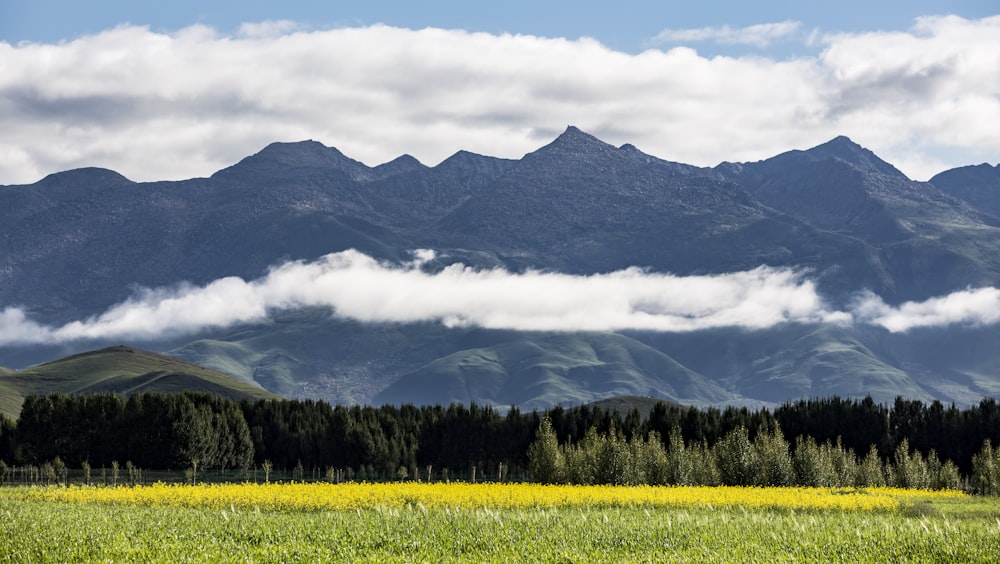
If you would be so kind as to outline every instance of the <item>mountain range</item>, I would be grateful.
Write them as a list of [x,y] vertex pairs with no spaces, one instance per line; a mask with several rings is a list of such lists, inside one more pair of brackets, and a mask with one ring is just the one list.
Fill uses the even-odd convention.
[[57,357],[124,341],[199,364],[285,397],[321,398],[336,403],[476,403],[529,408],[576,404],[620,395],[647,396],[693,405],[772,404],[800,398],[835,395],[891,401],[895,396],[966,404],[1000,393],[1000,329],[987,323],[961,323],[894,331],[874,324],[797,321],[757,327],[715,326],[685,330],[535,330],[438,319],[363,319],[317,304],[270,309],[265,317],[131,335],[20,338],[24,318],[41,328],[93,322],[114,306],[234,279],[258,281],[286,264],[306,265],[349,249],[392,268],[415,268],[429,276],[451,272],[458,263],[468,272],[549,273],[582,279],[631,269],[699,280],[763,268],[792,271],[813,285],[830,309],[846,310],[863,295],[875,296],[888,307],[934,299],[967,289],[1000,287],[1000,167],[981,165],[945,171],[926,182],[914,182],[870,151],[842,136],[809,150],[795,150],[758,162],[697,167],[655,158],[630,145],[615,147],[571,126],[551,143],[517,160],[460,152],[431,168],[406,155],[372,168],[318,142],[275,143],[208,178],[138,184],[113,171],[91,168],[55,173],[32,185],[0,186],[0,338],[0,365],[18,369]]

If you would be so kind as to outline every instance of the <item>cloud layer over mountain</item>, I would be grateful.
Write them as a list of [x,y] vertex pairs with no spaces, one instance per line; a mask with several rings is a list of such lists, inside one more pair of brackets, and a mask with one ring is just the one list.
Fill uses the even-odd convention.
[[[570,40],[434,29],[412,30],[380,26],[309,31],[285,21],[246,25],[238,35],[226,36],[201,25],[164,35],[143,27],[125,26],[60,44],[0,44],[0,184],[31,182],[51,172],[88,165],[112,168],[135,180],[186,178],[211,174],[274,140],[317,139],[376,165],[418,146],[416,157],[432,165],[460,148],[501,157],[518,157],[573,123],[613,143],[632,142],[648,153],[692,164],[713,165],[722,159],[755,160],[794,147],[811,146],[842,133],[871,148],[914,178],[923,179],[945,168],[994,158],[1000,145],[1000,16],[973,21],[951,16],[919,19],[909,32],[826,35],[812,38],[826,47],[819,56],[797,59],[703,57],[690,48],[654,49],[635,55],[610,50],[592,39]],[[774,27],[737,30],[704,29],[702,35],[742,42],[782,39],[795,31],[794,21]]]
[[921,302],[906,302],[896,307],[889,306],[880,298],[869,292],[863,293],[861,297],[853,306],[854,316],[861,321],[883,327],[891,332],[906,332],[913,329],[954,325],[984,326],[997,324],[1000,320],[1000,290],[990,287],[953,292],[945,296],[932,298]]
[[448,325],[531,331],[597,331],[638,330],[684,332],[724,327],[761,330],[785,323],[865,323],[881,326],[893,332],[956,324],[982,325],[1000,323],[1000,289],[966,290],[944,297],[892,307],[873,294],[861,295],[849,311],[830,310],[810,280],[793,270],[762,267],[748,271],[717,275],[680,277],[633,268],[604,274],[580,276],[534,271],[515,273],[500,269],[479,271],[457,263],[433,273],[421,268],[434,253],[418,251],[412,263],[392,266],[355,251],[332,253],[315,262],[288,262],[271,270],[266,276],[249,282],[237,277],[222,278],[203,286],[182,285],[172,288],[146,289],[95,317],[55,327],[39,325],[19,308],[0,309],[0,345],[111,339],[150,340],[264,320],[270,311],[318,306],[331,308],[336,315],[364,322],[438,322]]

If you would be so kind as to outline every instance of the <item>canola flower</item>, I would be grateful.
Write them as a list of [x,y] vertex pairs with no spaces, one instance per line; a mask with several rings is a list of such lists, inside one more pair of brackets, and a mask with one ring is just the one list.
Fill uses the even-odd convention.
[[27,499],[56,502],[121,504],[137,506],[256,510],[277,512],[355,510],[395,508],[448,509],[550,509],[584,507],[677,507],[812,510],[867,511],[895,511],[902,503],[927,498],[966,496],[963,492],[949,491],[932,492],[886,488],[860,489],[788,487],[626,486],[583,486],[506,483],[404,483],[319,483],[170,485],[159,483],[147,486],[106,488],[87,486],[31,488],[23,493]]

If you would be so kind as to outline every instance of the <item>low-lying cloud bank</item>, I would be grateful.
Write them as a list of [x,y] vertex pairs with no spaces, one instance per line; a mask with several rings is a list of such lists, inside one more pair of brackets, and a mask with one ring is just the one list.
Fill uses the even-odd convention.
[[858,321],[882,327],[893,333],[906,332],[912,329],[922,328],[943,327],[953,325],[982,326],[997,324],[1000,320],[1000,291],[996,288],[969,289],[952,293],[946,296],[933,298],[920,302],[907,302],[895,307],[887,305],[881,298],[869,292],[864,293],[853,305],[853,314]]
[[1000,290],[989,288],[962,291],[943,297],[892,307],[873,294],[862,294],[847,312],[829,309],[812,282],[794,270],[762,267],[749,271],[707,276],[674,276],[633,268],[609,273],[581,276],[533,271],[514,273],[502,269],[478,270],[457,263],[435,273],[421,269],[434,253],[420,250],[410,264],[398,265],[385,264],[354,250],[327,255],[314,262],[289,262],[272,269],[266,276],[249,282],[237,277],[222,278],[203,286],[182,285],[172,288],[146,289],[97,316],[56,327],[37,324],[22,310],[11,306],[0,311],[0,345],[34,344],[107,339],[153,340],[265,320],[270,312],[310,307],[329,307],[339,317],[368,322],[438,322],[451,327],[467,326],[528,331],[598,331],[637,330],[684,332],[727,327],[760,330],[786,323],[875,324],[893,332],[956,324],[986,325],[1000,322]]

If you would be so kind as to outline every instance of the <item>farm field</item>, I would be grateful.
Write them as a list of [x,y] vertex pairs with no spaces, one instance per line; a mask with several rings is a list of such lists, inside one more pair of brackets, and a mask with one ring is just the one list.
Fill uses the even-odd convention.
[[0,488],[0,562],[174,561],[269,562],[277,561],[498,562],[696,561],[1000,562],[1000,500],[946,492],[781,488],[591,487],[518,484],[257,484],[118,488]]

